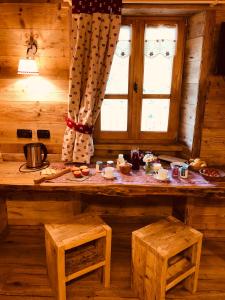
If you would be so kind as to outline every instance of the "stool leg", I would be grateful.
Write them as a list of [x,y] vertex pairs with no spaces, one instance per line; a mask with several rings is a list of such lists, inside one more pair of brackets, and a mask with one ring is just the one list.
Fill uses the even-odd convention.
[[193,245],[189,251],[190,251],[190,256],[191,262],[196,268],[194,273],[187,278],[186,279],[184,283],[185,288],[192,293],[195,293],[197,289],[198,278],[199,272],[200,262],[202,243],[202,237],[197,243]]
[[144,300],[165,300],[166,286],[167,263],[167,259],[159,256],[149,251],[147,254],[146,261],[146,271],[144,281],[145,281],[144,286]]
[[64,270],[65,262],[64,251],[62,248],[58,248],[54,245],[52,240],[47,231],[45,231],[45,237],[46,255],[47,263],[48,275],[50,282],[52,288],[57,297],[57,300],[66,300],[66,295],[65,276],[65,268]]
[[58,248],[57,255],[57,266],[58,290],[58,299],[56,300],[66,300],[66,290],[65,273],[65,252],[63,248]]
[[145,283],[143,278],[145,273],[146,267],[146,258],[147,252],[146,247],[139,241],[141,241],[133,231],[132,236],[132,253],[131,274],[131,287],[135,294],[135,296],[142,300],[144,299],[144,287]]
[[112,231],[110,227],[106,225],[104,225],[104,226],[106,230],[105,254],[105,265],[103,268],[103,277],[104,287],[106,287],[106,288],[110,286],[110,278],[111,260],[111,245]]

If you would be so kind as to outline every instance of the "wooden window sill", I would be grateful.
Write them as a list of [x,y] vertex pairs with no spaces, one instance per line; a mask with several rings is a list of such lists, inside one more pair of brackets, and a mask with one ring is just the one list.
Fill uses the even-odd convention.
[[170,152],[171,151],[182,152],[184,148],[185,147],[181,144],[161,144],[141,143],[135,143],[129,144],[125,143],[117,144],[113,144],[109,142],[107,143],[99,143],[95,144],[95,149],[98,150],[130,150],[136,148],[134,147],[141,149],[139,150],[158,151],[166,151]]

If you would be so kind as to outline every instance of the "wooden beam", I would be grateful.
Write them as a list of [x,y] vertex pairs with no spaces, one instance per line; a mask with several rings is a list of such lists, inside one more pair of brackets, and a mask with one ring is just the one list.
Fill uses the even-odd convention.
[[205,25],[204,36],[202,50],[202,57],[200,69],[200,76],[199,85],[198,100],[196,112],[196,118],[193,137],[193,144],[191,156],[194,157],[199,157],[201,148],[202,132],[204,119],[206,99],[207,98],[209,79],[209,75],[212,62],[213,45],[214,32],[215,28],[215,16],[214,12],[207,11],[205,18],[206,18]]

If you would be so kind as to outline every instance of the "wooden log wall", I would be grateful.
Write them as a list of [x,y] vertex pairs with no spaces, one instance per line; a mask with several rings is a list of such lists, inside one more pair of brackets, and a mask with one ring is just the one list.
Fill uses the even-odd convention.
[[[225,11],[217,11],[215,19],[216,27],[210,27],[209,24],[214,22],[213,16],[205,12],[193,15],[189,20],[188,36],[186,49],[184,83],[180,133],[180,138],[187,146],[189,154],[194,153],[196,146],[199,147],[196,143],[200,142],[201,146],[200,156],[206,160],[211,165],[225,165],[225,109],[223,104],[225,95],[225,80],[220,76],[213,75],[215,62],[215,55],[217,48],[217,43],[219,27],[222,21],[225,21]],[[203,232],[205,238],[225,238],[225,225],[224,221],[225,209],[225,199],[214,197],[201,198],[187,199],[187,207],[186,211],[189,225]],[[198,109],[199,101],[204,113],[204,122],[196,127],[196,112],[199,113]],[[202,135],[201,140],[197,141],[196,129],[202,131]],[[205,79],[206,72],[212,72],[209,77]],[[212,49],[213,41],[215,35],[214,49]],[[202,70],[202,77],[200,73],[200,65]]]
[[[31,142],[44,142],[48,149],[50,161],[61,159],[61,150],[65,125],[65,117],[67,113],[68,80],[69,66],[69,42],[70,8],[67,6],[63,7],[54,1],[44,1],[38,4],[33,1],[30,3],[0,3],[0,151],[4,160],[16,160],[20,161],[24,160],[23,149],[23,144]],[[25,57],[27,48],[27,42],[31,33],[33,34],[38,44],[38,49],[36,57],[40,67],[40,76],[34,77],[17,75],[18,62],[21,57]],[[117,157],[120,152],[126,150],[129,154],[131,147],[124,145],[117,147],[111,147],[99,145],[95,148],[96,159],[111,159]],[[32,139],[18,139],[15,131],[19,128],[24,129],[31,129],[33,133]],[[175,155],[176,151],[182,151],[182,146],[171,145],[165,149],[159,146],[153,149],[154,150]],[[37,135],[37,129],[49,129],[51,137],[49,140],[38,140]],[[144,150],[149,150],[148,144]]]
[[[47,144],[49,152],[53,154],[61,152],[61,148],[65,124],[64,120],[67,110],[68,79],[69,57],[69,8],[63,7],[56,3],[47,3],[50,1],[45,1],[46,3],[10,3],[0,3],[0,107],[0,151],[3,155],[3,159],[23,159],[23,144],[30,142],[37,141],[37,129],[49,129],[51,134],[50,140],[43,141]],[[38,44],[38,50],[36,55],[36,59],[39,63],[40,75],[36,77],[17,75],[17,70],[19,59],[26,56],[27,43],[32,33]],[[16,134],[16,128],[29,129],[33,130],[33,139],[17,139]]]
[[[0,3],[0,152],[4,154],[2,158],[10,160],[23,160],[22,146],[31,140],[20,140],[16,138],[16,128],[33,129],[33,141],[37,141],[36,129],[51,129],[51,139],[45,141],[52,158],[59,159],[63,135],[65,127],[64,119],[67,109],[68,75],[69,61],[69,8],[60,6],[55,3],[44,1],[40,4],[28,3],[21,4],[19,2],[14,4]],[[85,196],[81,208],[76,196],[68,194],[66,200],[64,194],[42,195],[37,196],[34,192],[32,195],[9,196],[6,201],[8,210],[9,224],[20,225],[35,225],[47,222],[53,222],[69,220],[75,214],[81,211],[94,211],[102,215],[108,220],[120,221],[124,225],[124,219],[131,218],[137,223],[137,217],[146,218],[146,222],[153,221],[157,218],[168,215],[172,213],[172,200],[155,198],[147,200],[138,198],[130,202],[122,198],[114,199],[100,197],[94,202]],[[181,121],[180,140],[186,144],[191,153],[193,146],[195,115],[197,106],[199,77],[206,13],[199,13],[190,17],[186,50],[185,67]],[[201,149],[201,156],[212,164],[225,164],[225,108],[224,104],[225,88],[225,81],[222,77],[213,75],[214,69],[212,65],[209,91],[207,95]],[[225,213],[224,199],[201,199],[193,210],[192,226],[201,230],[209,236],[225,236],[225,224],[223,220]],[[38,41],[37,59],[40,65],[40,77],[31,78],[16,75],[19,58],[26,55],[26,43],[31,32]],[[116,145],[109,150],[100,145],[96,151],[96,155],[110,158],[124,149],[123,145],[120,150]],[[225,10],[216,12],[215,43],[215,52],[217,47],[217,40],[220,24],[225,21]],[[6,227],[6,211],[3,201],[1,201],[0,214],[0,231]],[[170,146],[168,149],[170,153],[183,150],[181,148]],[[163,147],[157,146],[156,150],[164,151]]]
[[65,197],[65,192],[43,192],[19,193],[15,194],[14,192],[5,194],[5,199],[7,204],[8,216],[8,221],[9,225],[40,225],[45,223],[64,222],[72,220],[73,216],[82,212],[93,212],[104,217],[115,220],[127,218],[132,218],[134,221],[141,217],[153,220],[172,214],[172,205],[174,197],[170,196],[164,197],[159,196],[135,197],[136,198],[100,196],[95,195],[95,197],[87,195],[81,195],[68,192]]
[[[204,118],[202,139],[201,148],[201,157],[207,160],[209,164],[216,165],[225,165],[225,100],[225,78],[221,76],[215,75],[215,58],[212,64],[211,73],[209,77],[209,89],[206,101],[205,113]],[[221,23],[225,21],[225,9],[216,12],[215,40],[214,43],[214,50],[213,54],[217,52],[219,31]]]
[[[64,118],[67,112],[68,79],[69,61],[69,36],[70,12],[69,7],[63,7],[54,1],[45,1],[41,3],[4,3],[0,3],[0,117],[0,151],[5,160],[24,160],[23,147],[25,143],[38,141],[36,129],[49,129],[52,137],[48,140],[39,140],[46,143],[50,155],[49,159],[59,160],[65,125]],[[190,154],[193,147],[193,141],[198,95],[198,89],[204,32],[206,21],[206,12],[200,12],[188,18],[188,34],[186,46],[185,68],[179,140],[187,145]],[[224,109],[223,102],[225,82],[222,77],[210,75],[210,90],[207,98],[203,130],[201,156],[213,164],[225,164],[223,154],[225,147]],[[40,67],[40,77],[29,77],[17,75],[18,60],[26,55],[26,45],[31,32],[38,43],[38,51],[36,57]],[[120,152],[125,150],[129,151],[129,146],[125,145],[110,147],[99,144],[96,148],[96,158],[108,158],[116,157]],[[153,151],[164,152],[174,155],[179,155],[183,147],[170,145],[166,150],[161,146],[150,147]],[[16,128],[29,129],[33,131],[33,139],[17,139],[16,134]],[[218,36],[219,25],[225,18],[225,12],[220,9],[216,15],[216,32]],[[145,145],[145,150],[149,150],[149,145]]]
[[187,35],[185,55],[184,72],[183,83],[182,100],[180,121],[180,125],[179,140],[185,144],[189,153],[188,154],[192,153],[195,124],[199,89],[201,64],[202,56],[202,49],[204,38],[204,33],[206,17],[206,12],[202,12],[192,16],[188,19],[187,30]]
[[[41,225],[47,223],[60,223],[72,221],[75,215],[84,212],[91,212],[101,216],[109,225],[118,224],[122,225],[117,227],[116,235],[120,236],[119,241],[121,245],[126,241],[130,239],[131,232],[141,226],[149,224],[174,213],[177,218],[183,218],[187,219],[189,225],[199,230],[208,238],[225,238],[225,198],[214,197],[200,198],[188,198],[187,203],[185,197],[163,196],[134,197],[136,198],[123,197],[97,196],[83,195],[75,194],[70,192],[66,193],[60,192],[33,192],[29,193],[7,193],[5,196],[8,214],[8,225]],[[2,200],[0,209],[1,217],[0,229],[4,230],[7,224],[6,210]],[[183,209],[185,204],[187,205],[185,209]]]
[[42,225],[48,223],[63,223],[72,221],[75,215],[84,212],[91,212],[101,216],[109,225],[114,227],[113,236],[117,235],[117,245],[123,246],[130,243],[131,237],[131,232],[141,227],[156,221],[172,214],[173,204],[174,197],[170,196],[165,197],[159,196],[137,197],[133,198],[125,197],[95,196],[75,194],[70,192],[47,192],[15,193],[12,192],[5,195],[8,213],[8,224],[21,226],[28,225]]
[[186,215],[187,224],[197,229],[203,233],[205,238],[210,238],[225,239],[225,197],[213,197],[201,198],[188,198],[187,201],[185,213]]

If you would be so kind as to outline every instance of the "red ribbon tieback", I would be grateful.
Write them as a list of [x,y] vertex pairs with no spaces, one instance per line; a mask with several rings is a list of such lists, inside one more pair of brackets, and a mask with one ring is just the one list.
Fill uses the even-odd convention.
[[90,136],[93,132],[93,126],[85,125],[79,123],[75,123],[72,119],[68,118],[67,117],[66,122],[68,127],[75,130],[76,131],[80,133],[86,134],[90,134]]

